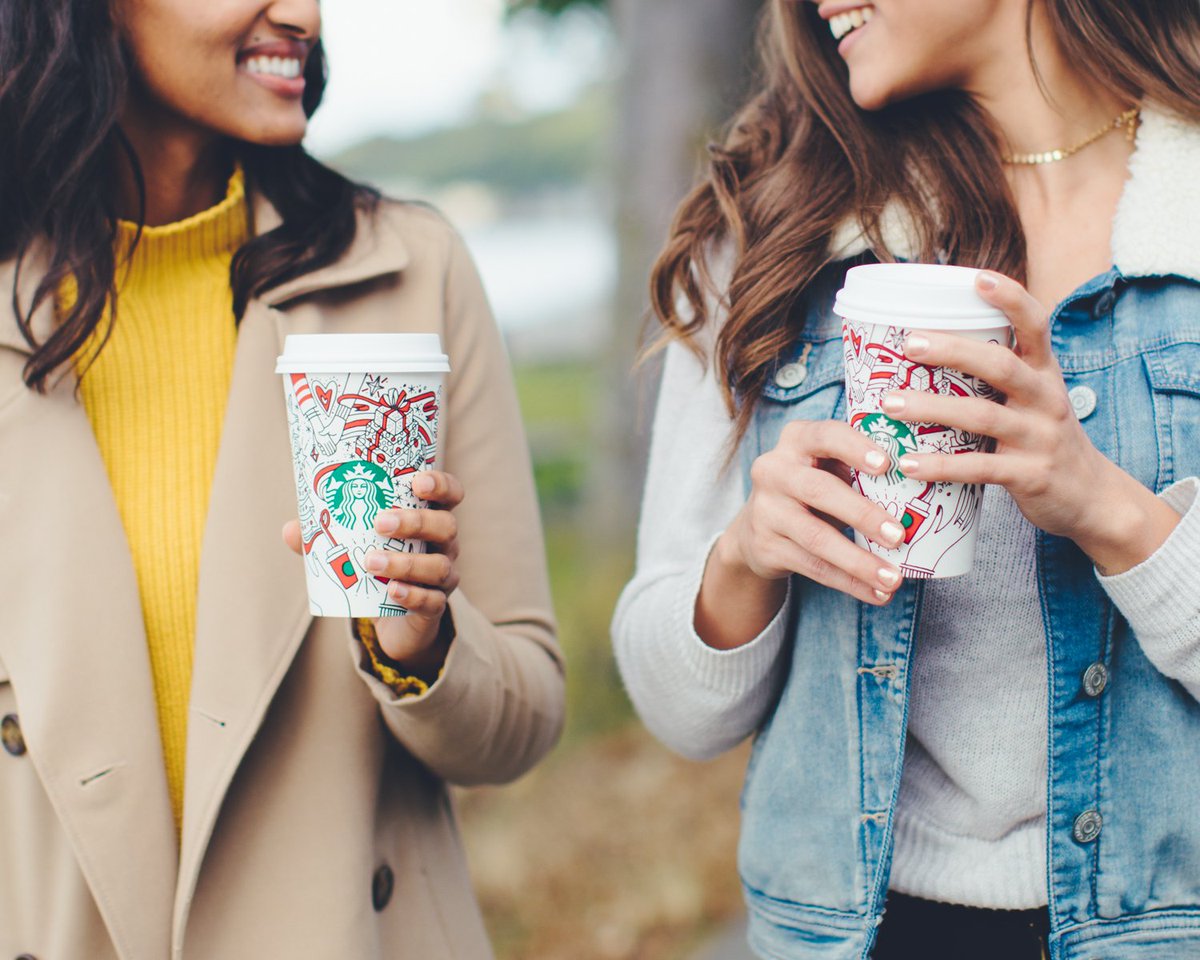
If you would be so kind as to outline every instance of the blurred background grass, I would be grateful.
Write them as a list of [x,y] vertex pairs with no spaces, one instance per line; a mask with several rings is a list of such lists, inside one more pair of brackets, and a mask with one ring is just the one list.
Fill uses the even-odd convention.
[[[518,367],[517,384],[529,433],[546,531],[547,553],[562,642],[567,658],[568,721],[563,741],[548,761],[514,786],[461,791],[457,796],[473,873],[498,956],[512,960],[684,960],[742,910],[734,860],[737,826],[737,796],[745,761],[744,749],[702,766],[671,755],[640,727],[622,690],[608,636],[608,625],[618,593],[632,572],[632,531],[625,531],[628,541],[590,536],[586,523],[586,487],[599,374],[596,364],[580,361]],[[632,479],[627,494],[638,497],[641,482]]]

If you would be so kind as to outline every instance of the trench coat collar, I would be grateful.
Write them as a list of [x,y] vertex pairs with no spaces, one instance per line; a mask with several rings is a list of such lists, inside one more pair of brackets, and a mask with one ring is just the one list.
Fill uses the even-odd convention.
[[[401,270],[409,263],[409,254],[404,240],[392,226],[389,218],[359,211],[356,237],[349,251],[337,262],[286,282],[262,295],[261,301],[271,308],[295,299],[324,290],[350,286]],[[252,201],[254,230],[258,236],[278,227],[282,220],[275,208],[262,195],[255,195]]]
[[[14,683],[29,749],[122,960],[155,960],[180,954],[201,865],[227,791],[311,622],[300,563],[281,542],[280,529],[296,513],[283,391],[273,368],[287,330],[285,305],[294,299],[399,273],[408,262],[408,251],[387,218],[360,214],[358,237],[341,261],[277,288],[249,304],[241,324],[202,548],[187,750],[182,838],[178,846],[169,805],[145,633],[131,557],[100,451],[70,375],[59,377],[45,396],[28,390],[14,377],[0,392],[0,525],[13,549],[0,554],[0,584],[22,583],[24,589],[0,603],[0,656]],[[27,357],[31,349],[19,332],[6,294],[13,289],[14,264],[0,264],[0,348]],[[54,471],[66,486],[49,513],[29,509],[39,471]],[[22,271],[19,293],[26,304],[46,270],[42,250],[32,250]],[[53,331],[54,305],[47,303],[32,318],[39,341]],[[280,221],[270,205],[259,199],[254,208],[260,234]],[[25,564],[43,573],[28,577]]]

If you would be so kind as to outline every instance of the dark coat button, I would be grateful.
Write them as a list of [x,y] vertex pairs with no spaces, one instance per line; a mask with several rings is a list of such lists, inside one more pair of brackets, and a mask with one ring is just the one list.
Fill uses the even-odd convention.
[[19,723],[17,715],[13,714],[7,714],[0,721],[0,740],[3,744],[4,749],[12,756],[17,757],[24,755],[27,749]]
[[394,889],[395,880],[393,870],[385,863],[375,871],[372,880],[372,902],[376,913],[384,910],[390,902]]

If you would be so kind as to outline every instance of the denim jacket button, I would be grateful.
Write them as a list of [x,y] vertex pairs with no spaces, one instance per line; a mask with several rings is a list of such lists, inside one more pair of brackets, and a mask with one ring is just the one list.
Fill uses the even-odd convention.
[[800,385],[807,377],[807,367],[799,363],[790,363],[781,367],[775,374],[775,384],[782,389],[789,389]]
[[1087,810],[1080,814],[1074,822],[1072,834],[1075,840],[1082,844],[1090,843],[1096,840],[1100,834],[1103,822],[1100,813],[1095,810]]
[[1099,297],[1096,301],[1093,307],[1093,317],[1099,319],[1111,313],[1116,301],[1116,295],[1111,289]]
[[1095,391],[1088,386],[1080,385],[1069,389],[1068,397],[1073,410],[1079,420],[1083,420],[1093,413],[1097,405],[1097,397]]
[[1090,697],[1098,697],[1105,690],[1108,679],[1108,671],[1104,664],[1097,662],[1088,667],[1083,676],[1083,691]]

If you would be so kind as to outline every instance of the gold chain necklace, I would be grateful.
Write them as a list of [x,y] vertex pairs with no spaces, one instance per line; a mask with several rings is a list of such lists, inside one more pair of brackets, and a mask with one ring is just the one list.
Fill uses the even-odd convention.
[[1037,153],[1019,153],[1001,157],[1003,164],[1010,165],[1041,165],[1065,160],[1103,137],[1114,130],[1124,129],[1128,140],[1132,142],[1137,130],[1140,114],[1140,107],[1134,107],[1125,111],[1086,137],[1070,147]]

